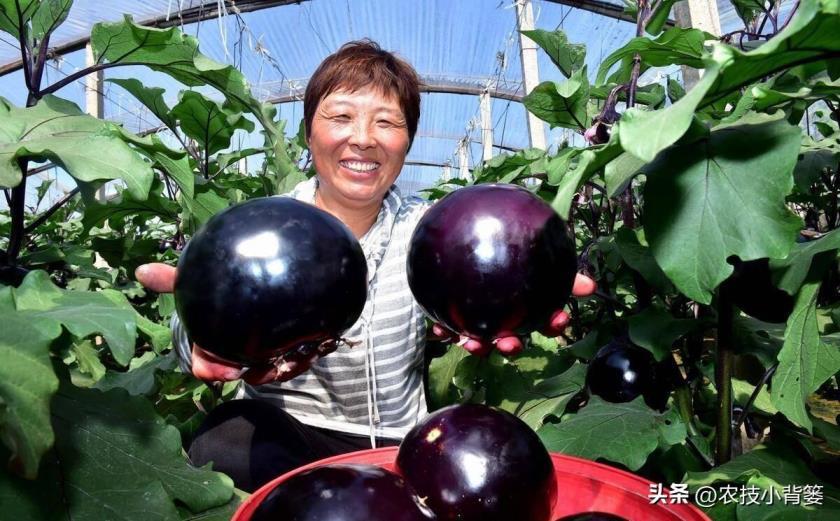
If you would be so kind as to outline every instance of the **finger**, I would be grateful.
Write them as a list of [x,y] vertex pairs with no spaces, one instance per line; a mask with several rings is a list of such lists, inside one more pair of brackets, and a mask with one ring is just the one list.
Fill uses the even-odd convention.
[[513,356],[519,354],[524,348],[523,342],[517,336],[509,336],[507,337],[502,337],[495,340],[494,344],[501,354],[505,356]]
[[447,341],[457,342],[459,337],[458,335],[447,328],[438,323],[432,323],[432,334],[435,339]]
[[174,291],[174,287],[176,274],[176,268],[172,266],[162,263],[147,263],[139,266],[135,271],[135,277],[144,287],[152,291],[160,293],[170,293]]
[[578,273],[575,277],[572,290],[572,295],[579,297],[589,296],[595,293],[597,286],[595,280],[585,275]]
[[457,343],[471,354],[482,357],[489,355],[492,350],[492,344],[467,337],[462,337],[462,339]]
[[242,375],[242,379],[252,385],[260,385],[275,381],[278,376],[278,370],[273,364],[265,367],[251,367]]
[[568,313],[563,310],[557,310],[551,317],[549,324],[542,332],[545,336],[554,337],[559,336],[569,324],[570,320]]
[[194,376],[199,379],[206,382],[219,381],[232,381],[240,378],[246,369],[238,364],[221,359],[194,345],[192,353],[192,371]]

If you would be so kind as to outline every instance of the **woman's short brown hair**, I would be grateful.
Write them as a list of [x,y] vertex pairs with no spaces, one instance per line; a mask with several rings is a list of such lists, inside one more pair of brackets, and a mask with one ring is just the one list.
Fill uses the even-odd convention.
[[353,92],[365,87],[370,86],[384,93],[391,93],[395,95],[406,119],[410,147],[416,133],[420,112],[420,83],[418,75],[412,66],[392,53],[384,50],[374,41],[366,39],[346,43],[336,52],[325,59],[319,66],[308,82],[304,96],[304,119],[307,139],[309,138],[316,109],[321,100],[335,91],[342,90]]

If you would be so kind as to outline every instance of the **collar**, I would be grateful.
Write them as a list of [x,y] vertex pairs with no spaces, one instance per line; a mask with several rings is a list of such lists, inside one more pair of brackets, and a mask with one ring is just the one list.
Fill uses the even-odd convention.
[[[396,217],[403,203],[403,199],[400,190],[396,185],[392,185],[389,189],[384,198],[377,218],[371,227],[359,240],[367,261],[369,282],[373,279],[390,242]],[[315,196],[319,181],[317,175],[296,185],[288,195],[295,199],[314,204]]]

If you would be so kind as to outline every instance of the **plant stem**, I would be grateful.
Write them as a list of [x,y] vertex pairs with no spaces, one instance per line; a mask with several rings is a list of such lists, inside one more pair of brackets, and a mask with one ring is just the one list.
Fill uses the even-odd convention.
[[[10,265],[15,265],[23,243],[24,233],[24,205],[26,189],[26,176],[22,174],[20,183],[16,186],[12,188],[12,194],[10,208],[12,223],[8,249],[6,263]],[[20,158],[18,162],[21,172],[25,172],[28,164],[28,159]]]
[[718,395],[717,406],[716,443],[715,464],[720,465],[729,461],[731,457],[732,441],[732,384],[731,380],[733,367],[732,336],[733,328],[733,307],[730,296],[726,290],[721,290],[719,294],[718,307],[718,319],[715,373],[715,383]]
[[76,187],[64,196],[35,220],[27,226],[26,226],[23,233],[28,234],[35,230],[39,226],[45,222],[58,210],[63,206],[77,194],[80,192],[80,188]]
[[777,362],[769,368],[764,374],[752,393],[738,418],[734,424],[734,430],[738,431],[746,419],[749,412],[760,392],[778,368],[778,362]]

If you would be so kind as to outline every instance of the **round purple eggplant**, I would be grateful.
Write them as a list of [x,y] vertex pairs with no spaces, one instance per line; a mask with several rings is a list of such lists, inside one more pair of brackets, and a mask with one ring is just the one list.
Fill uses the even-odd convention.
[[630,402],[639,396],[644,396],[646,400],[654,395],[657,387],[656,366],[653,356],[649,351],[628,342],[619,340],[613,340],[599,350],[590,362],[587,369],[586,384],[590,392],[609,402],[616,403]]
[[483,405],[466,404],[447,407],[431,414],[409,432],[400,445],[397,458],[397,467],[407,482],[440,519],[466,521],[548,521],[557,496],[556,478],[551,458],[538,436],[529,426],[512,414]]
[[434,515],[425,507],[400,476],[376,466],[355,464],[333,464],[315,468],[296,475],[277,485],[260,504],[251,517],[251,521],[427,521],[435,519]]
[[564,222],[548,204],[526,189],[518,186],[490,184],[461,188],[447,195],[433,206],[420,221],[411,239],[407,262],[408,282],[417,302],[432,319],[460,334],[488,341],[498,337],[527,333],[547,326],[553,313],[564,306],[570,294],[576,271],[577,258]]
[[246,365],[263,364],[304,344],[311,345],[337,338],[359,318],[365,302],[367,291],[367,264],[360,245],[346,226],[333,216],[309,204],[285,197],[253,199],[229,208],[212,217],[194,236],[183,251],[179,260],[175,285],[175,300],[179,315],[191,339],[206,350],[224,359]]

